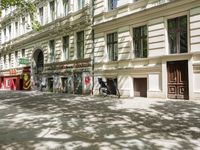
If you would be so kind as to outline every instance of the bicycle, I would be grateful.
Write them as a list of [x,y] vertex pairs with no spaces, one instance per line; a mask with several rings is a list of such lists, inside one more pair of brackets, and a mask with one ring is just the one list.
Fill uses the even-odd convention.
[[100,85],[99,91],[99,95],[104,96],[112,95],[116,95],[118,99],[119,97],[120,99],[120,93],[118,88],[117,87],[116,83],[112,78],[112,80],[114,87],[112,88],[115,88],[111,90],[108,84],[108,83],[103,81],[102,78],[98,78],[98,81]]

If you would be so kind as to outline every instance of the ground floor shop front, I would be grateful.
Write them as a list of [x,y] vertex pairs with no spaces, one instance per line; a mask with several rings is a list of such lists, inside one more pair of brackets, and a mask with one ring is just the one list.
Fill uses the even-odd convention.
[[[98,89],[100,85],[97,83],[98,78],[102,78],[105,82],[109,79],[115,80],[120,93],[121,97],[147,97],[152,98],[175,99],[182,99],[186,100],[193,99],[200,99],[200,85],[199,87],[200,79],[200,64],[195,60],[199,60],[199,56],[190,56],[184,55],[178,59],[175,57],[170,57],[163,58],[159,60],[149,60],[151,59],[136,62],[132,62],[132,63],[124,61],[117,64],[108,64],[110,63],[104,64],[106,69],[102,71],[101,69],[101,64],[95,66],[95,94],[98,94]],[[123,64],[123,68],[119,66]],[[129,67],[124,66],[126,65],[129,66]],[[113,69],[114,67],[115,71]]]
[[31,90],[31,82],[30,77],[31,79],[30,67],[22,67],[24,68],[13,69],[7,70],[1,73],[0,80],[0,89],[11,90]]

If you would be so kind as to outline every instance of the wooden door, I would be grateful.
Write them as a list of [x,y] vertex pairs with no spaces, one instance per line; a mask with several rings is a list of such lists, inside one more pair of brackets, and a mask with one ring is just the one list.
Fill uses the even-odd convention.
[[189,99],[188,79],[188,61],[175,61],[173,62],[169,62],[167,63],[168,75],[168,98],[177,99]]

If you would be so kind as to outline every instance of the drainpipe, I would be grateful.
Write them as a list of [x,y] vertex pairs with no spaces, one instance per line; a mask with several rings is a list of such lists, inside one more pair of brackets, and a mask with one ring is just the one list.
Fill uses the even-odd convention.
[[91,93],[93,96],[94,92],[93,94],[94,88],[94,31],[93,27],[94,21],[94,0],[90,0],[92,1],[92,16],[91,14],[92,20],[92,93]]

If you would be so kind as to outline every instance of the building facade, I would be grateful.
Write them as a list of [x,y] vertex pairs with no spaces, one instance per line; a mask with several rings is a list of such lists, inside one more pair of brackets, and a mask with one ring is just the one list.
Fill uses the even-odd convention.
[[182,99],[200,99],[200,0],[95,0],[44,0],[36,3],[38,7],[36,17],[41,25],[41,29],[37,31],[32,30],[31,18],[29,14],[22,14],[12,10],[17,8],[3,11],[1,21],[1,43],[0,56],[1,60],[0,83],[0,88],[23,89],[35,89],[40,88],[41,83],[48,86],[44,90],[80,94],[93,92],[98,95],[99,89],[98,78],[103,78],[107,83],[111,90],[116,84],[122,97],[142,97]]
[[[121,95],[131,97],[144,97],[182,99],[200,99],[200,23],[200,1],[196,0],[111,0],[96,0],[94,6],[95,7],[93,28],[95,33],[94,67],[95,83],[100,76],[109,82],[113,79],[117,85]],[[98,84],[95,84],[95,92],[98,93]]]
[[92,35],[90,6],[91,2],[88,0],[44,0],[35,2],[38,11],[33,15],[36,21],[38,21],[41,27],[37,32],[32,27],[34,26],[31,15],[25,12],[22,13],[21,11],[14,7],[4,10],[3,9],[1,20],[1,48],[0,52],[1,56],[1,67],[0,82],[1,88],[17,90],[27,90],[42,89],[48,91],[82,94],[90,93],[91,87],[91,53],[92,55],[91,46],[92,44],[91,39]]

